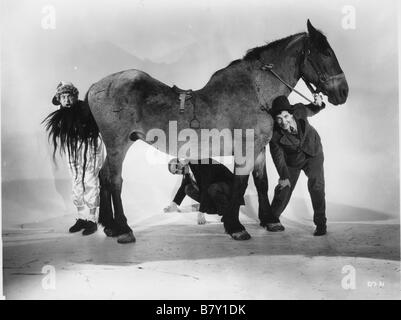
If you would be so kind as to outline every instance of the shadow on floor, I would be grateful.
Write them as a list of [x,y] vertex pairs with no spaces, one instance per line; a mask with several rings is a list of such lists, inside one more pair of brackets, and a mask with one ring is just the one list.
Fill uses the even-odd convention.
[[70,263],[77,264],[114,265],[132,265],[154,261],[210,259],[232,257],[259,255],[268,257],[274,255],[301,255],[309,257],[325,256],[332,257],[358,257],[399,261],[400,257],[400,250],[399,225],[354,224],[350,225],[338,223],[329,226],[329,232],[327,236],[321,237],[312,237],[313,226],[307,226],[287,220],[283,220],[287,231],[280,233],[270,233],[260,227],[255,223],[246,224],[247,229],[252,235],[252,240],[241,242],[231,240],[228,235],[224,234],[223,227],[220,223],[211,223],[201,226],[193,224],[171,224],[151,226],[138,231],[134,230],[137,242],[133,244],[119,245],[114,238],[106,238],[100,229],[96,234],[86,237],[79,234],[69,235],[65,233],[31,234],[24,238],[22,233],[11,235],[4,238],[3,263],[4,268],[15,269],[44,264],[64,265]]

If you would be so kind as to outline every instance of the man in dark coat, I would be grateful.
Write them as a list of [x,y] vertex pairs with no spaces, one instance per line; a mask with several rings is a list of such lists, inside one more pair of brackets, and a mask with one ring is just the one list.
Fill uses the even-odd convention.
[[[315,115],[326,106],[319,95],[315,95],[315,103],[307,105],[299,104],[291,105],[286,96],[279,96],[273,101],[271,113],[275,122],[275,126],[273,136],[270,142],[270,149],[273,160],[280,177],[279,184],[275,189],[275,193],[272,203],[272,211],[277,220],[287,206],[302,169],[308,178],[308,189],[311,197],[314,213],[313,220],[316,226],[314,236],[326,235],[325,193],[325,185],[323,165],[324,160],[324,156],[320,137],[316,130],[309,124],[307,117]],[[270,231],[283,231],[278,228]]]
[[[199,203],[199,212],[201,213],[198,217],[198,224],[206,223],[203,213],[222,215],[225,207],[229,205],[229,202],[234,175],[227,167],[212,159],[206,159],[188,162],[179,160],[175,158],[170,161],[168,165],[169,171],[173,174],[183,174],[182,183],[175,196],[172,203],[163,210],[166,212],[178,211],[178,207],[187,195]],[[244,199],[242,199],[241,204],[244,205]]]

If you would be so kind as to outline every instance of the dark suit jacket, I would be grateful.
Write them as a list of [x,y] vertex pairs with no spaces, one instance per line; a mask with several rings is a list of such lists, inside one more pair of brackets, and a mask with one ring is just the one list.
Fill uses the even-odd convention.
[[[189,163],[190,168],[193,173],[197,187],[199,188],[200,196],[200,207],[199,211],[202,212],[214,213],[215,209],[214,203],[209,194],[208,191],[209,186],[214,183],[225,182],[231,187],[234,179],[234,175],[227,167],[212,159],[207,160],[203,159],[198,161]],[[189,175],[184,175],[181,185],[173,201],[179,205],[180,205],[186,195],[185,192],[185,186],[189,183],[191,183]],[[243,198],[241,204],[245,204]]]
[[321,108],[312,104],[308,105],[300,104],[302,103],[294,105],[293,115],[297,124],[298,135],[295,136],[275,125],[273,136],[270,142],[270,151],[275,165],[281,179],[285,179],[289,178],[289,174],[287,166],[294,167],[301,167],[307,157],[314,157],[323,152],[320,136],[314,128],[308,122],[307,117],[317,113],[324,108],[324,103]]

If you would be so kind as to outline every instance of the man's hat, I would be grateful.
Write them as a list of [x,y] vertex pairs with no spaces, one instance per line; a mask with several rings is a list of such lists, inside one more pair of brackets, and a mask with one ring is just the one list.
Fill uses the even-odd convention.
[[52,103],[55,105],[60,105],[59,96],[64,93],[69,93],[73,95],[74,96],[78,97],[79,93],[78,89],[70,82],[62,81],[58,84],[56,91],[56,92],[52,100]]
[[287,97],[282,95],[283,96],[279,96],[273,101],[271,110],[270,111],[271,115],[274,117],[275,117],[283,111],[287,111],[291,114],[293,110],[293,106],[289,103],[289,101]]

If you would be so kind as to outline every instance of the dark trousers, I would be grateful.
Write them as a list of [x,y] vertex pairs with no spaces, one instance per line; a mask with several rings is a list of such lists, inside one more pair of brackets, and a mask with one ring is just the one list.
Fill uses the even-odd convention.
[[[213,206],[209,206],[207,213],[210,214],[216,214],[222,215],[225,209],[229,204],[230,194],[231,190],[228,184],[224,182],[217,182],[219,183],[214,183],[209,186],[207,191],[213,203]],[[200,194],[199,189],[195,188],[192,184],[185,185],[185,192],[189,197],[198,202],[200,202]]]
[[324,160],[323,153],[315,157],[311,157],[305,160],[301,168],[288,167],[290,176],[289,178],[292,188],[286,187],[280,190],[279,186],[276,186],[272,203],[272,212],[275,217],[279,217],[288,204],[302,169],[308,178],[308,188],[311,198],[314,213],[313,220],[315,225],[324,224],[327,222],[325,211],[326,211],[325,196],[325,185],[323,164]]

